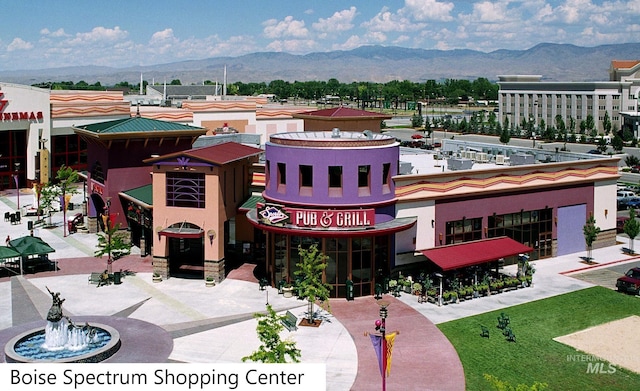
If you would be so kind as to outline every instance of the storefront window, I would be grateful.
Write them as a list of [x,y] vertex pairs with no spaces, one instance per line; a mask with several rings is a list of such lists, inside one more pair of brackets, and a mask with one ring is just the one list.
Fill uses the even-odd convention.
[[495,237],[506,236],[533,248],[532,259],[546,258],[552,256],[552,207],[543,209],[528,211],[521,211],[513,213],[500,215],[493,215],[488,217],[487,232],[488,237]]

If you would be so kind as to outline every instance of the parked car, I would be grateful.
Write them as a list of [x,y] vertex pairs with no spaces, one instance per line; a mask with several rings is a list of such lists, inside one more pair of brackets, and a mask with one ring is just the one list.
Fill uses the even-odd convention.
[[616,286],[618,291],[638,295],[640,294],[640,268],[636,267],[631,269],[625,273],[625,275],[617,279]]
[[630,217],[619,216],[621,217],[617,217],[616,224],[616,230],[618,234],[623,233],[624,233],[624,225],[629,218]]
[[630,197],[626,199],[626,207],[628,208],[639,209],[640,207],[640,197],[636,196],[632,197]]
[[587,152],[588,154],[592,154],[601,155],[602,153],[601,151],[596,149],[592,149]]

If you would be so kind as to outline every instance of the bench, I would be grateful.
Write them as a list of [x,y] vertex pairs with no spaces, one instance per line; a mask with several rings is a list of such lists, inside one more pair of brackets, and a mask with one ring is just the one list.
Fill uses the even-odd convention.
[[92,272],[90,276],[88,278],[88,283],[91,284],[100,284],[102,280],[102,276],[103,272]]
[[282,323],[285,328],[289,331],[293,331],[297,330],[297,318],[294,314],[289,311],[287,311],[285,315],[281,320]]
[[481,326],[481,337],[485,337],[488,338],[490,337],[489,330],[488,328],[482,325]]
[[622,251],[623,253],[629,255],[634,255],[636,254],[634,250],[624,247],[623,246]]

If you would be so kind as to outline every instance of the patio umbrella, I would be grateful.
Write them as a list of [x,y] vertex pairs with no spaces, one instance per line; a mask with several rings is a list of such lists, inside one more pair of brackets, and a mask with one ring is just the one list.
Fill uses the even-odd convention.
[[31,255],[37,255],[51,253],[56,251],[51,247],[39,237],[28,236],[12,239],[9,243],[10,247],[19,252],[19,255],[25,257]]
[[420,134],[414,134],[410,137],[412,137],[412,139],[422,139],[424,136]]

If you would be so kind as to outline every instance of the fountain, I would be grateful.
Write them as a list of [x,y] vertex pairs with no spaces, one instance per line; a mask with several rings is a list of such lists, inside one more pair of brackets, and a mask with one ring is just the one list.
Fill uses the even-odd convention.
[[20,334],[11,339],[5,346],[6,362],[97,362],[104,361],[118,351],[121,343],[118,331],[108,325],[96,324],[91,325],[87,322],[81,326],[74,323],[70,317],[64,315],[62,309],[62,303],[66,300],[61,298],[59,292],[53,292],[47,288],[52,297],[52,304],[47,315],[47,323],[45,328],[30,330]]

